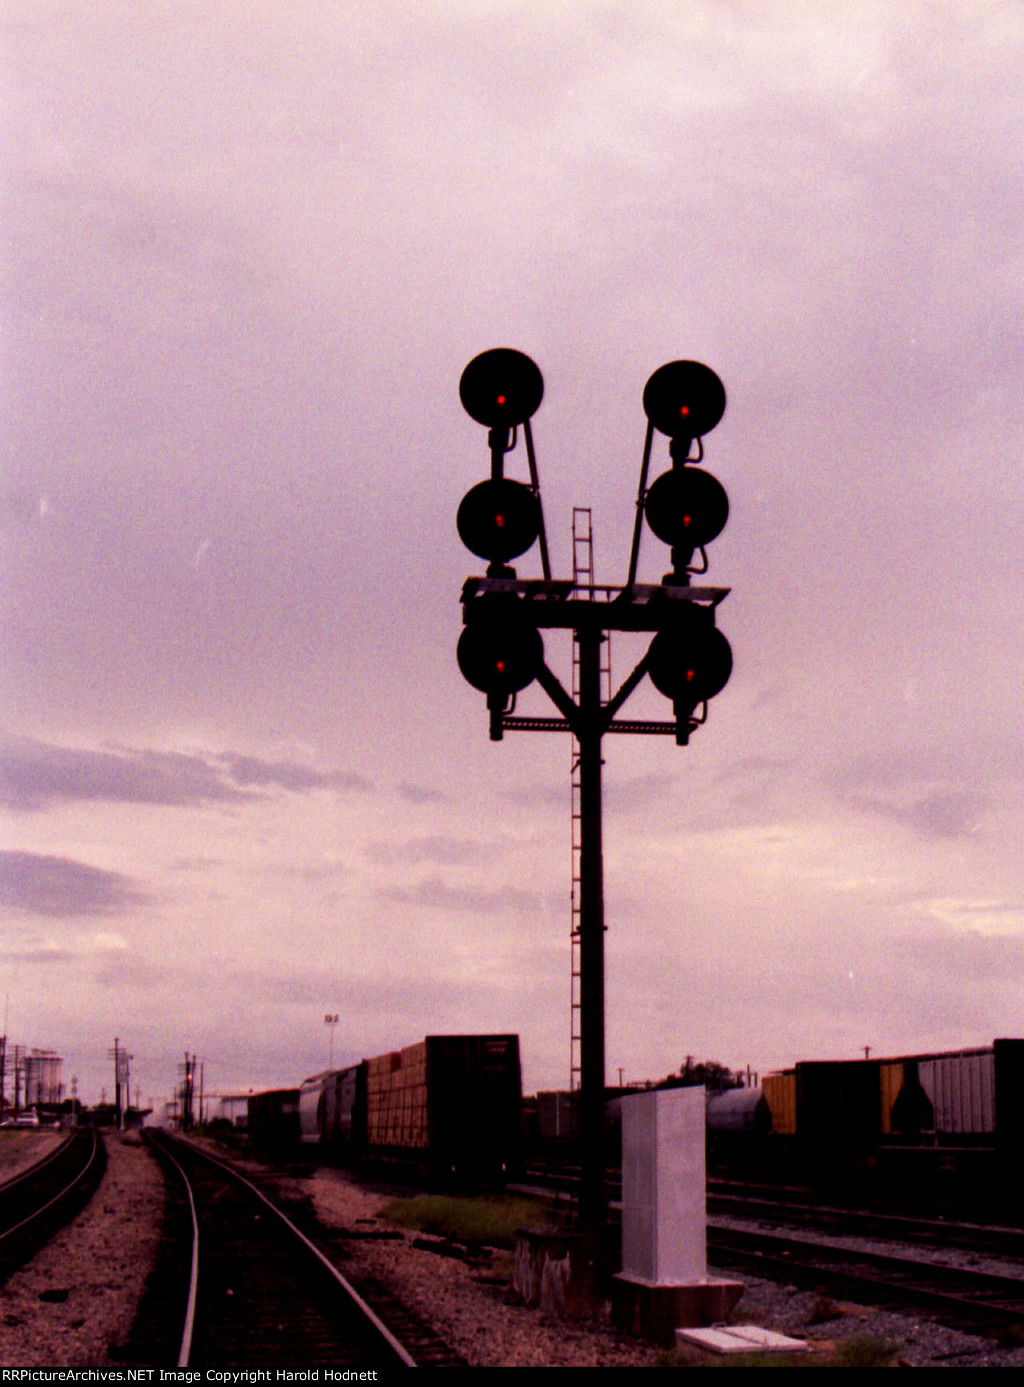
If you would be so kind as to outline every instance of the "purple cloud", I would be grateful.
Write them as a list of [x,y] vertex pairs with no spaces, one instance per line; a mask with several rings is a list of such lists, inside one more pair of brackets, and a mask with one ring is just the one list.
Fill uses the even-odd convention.
[[289,761],[266,761],[229,752],[207,758],[200,755],[124,748],[98,750],[64,747],[31,739],[7,738],[0,749],[0,802],[10,808],[38,811],[60,801],[101,801],[172,806],[195,806],[212,803],[237,803],[253,800],[272,788],[301,793],[315,789],[370,791],[372,784],[362,776],[338,771],[322,772]]
[[126,876],[67,858],[16,851],[1,851],[0,856],[0,909],[54,917],[106,914],[124,907],[141,903],[147,899]]

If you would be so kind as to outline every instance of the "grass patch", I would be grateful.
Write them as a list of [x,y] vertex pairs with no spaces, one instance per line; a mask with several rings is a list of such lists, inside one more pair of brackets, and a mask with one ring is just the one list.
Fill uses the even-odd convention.
[[858,1367],[871,1368],[888,1366],[898,1350],[896,1344],[865,1335],[853,1337],[839,1342],[832,1357],[832,1365],[838,1367]]
[[518,1228],[545,1223],[549,1220],[545,1203],[520,1196],[504,1195],[474,1197],[432,1196],[425,1195],[409,1199],[391,1200],[382,1211],[382,1217],[397,1225],[432,1235],[448,1237],[458,1241],[473,1241],[496,1247],[514,1247]]

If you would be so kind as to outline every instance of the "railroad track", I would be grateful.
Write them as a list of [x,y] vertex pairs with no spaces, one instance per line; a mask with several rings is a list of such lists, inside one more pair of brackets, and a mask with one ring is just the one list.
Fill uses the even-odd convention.
[[837,1206],[744,1195],[715,1193],[709,1186],[707,1204],[708,1214],[724,1214],[739,1218],[848,1236],[865,1237],[919,1245],[941,1250],[958,1249],[993,1257],[1024,1258],[1024,1229],[946,1219],[915,1217]]
[[[161,1133],[149,1138],[178,1181],[177,1203],[189,1213],[188,1258],[182,1256],[182,1239],[169,1249],[170,1262],[183,1273],[175,1287],[165,1267],[162,1286],[151,1296],[121,1360],[154,1362],[154,1354],[181,1367],[329,1367],[364,1371],[438,1361],[436,1355],[423,1357],[406,1347],[323,1253],[257,1186],[225,1163],[183,1140]],[[181,1335],[173,1352],[165,1337],[157,1346],[146,1328],[158,1320],[166,1327],[172,1304]]]
[[50,1239],[84,1207],[97,1187],[105,1168],[105,1150],[95,1128],[82,1128],[77,1130],[39,1162],[0,1185],[0,1283],[37,1253]]
[[984,1333],[1024,1321],[1024,1265],[1017,1276],[981,1271],[932,1260],[747,1229],[726,1228],[708,1225],[708,1258],[717,1267],[735,1267],[775,1280],[782,1274],[786,1280],[811,1289],[824,1290],[896,1309],[910,1304],[930,1309],[939,1319],[961,1329]]
[[[941,1216],[895,1214],[881,1209],[822,1203],[822,1196],[813,1190],[776,1187],[743,1187],[709,1179],[707,1189],[707,1215],[722,1214],[753,1221],[836,1234],[888,1240],[941,1249],[957,1248],[991,1257],[1024,1258],[1024,1228],[973,1221],[945,1214]],[[508,1186],[513,1190],[557,1198],[575,1199],[579,1184],[578,1168],[554,1163],[528,1165],[522,1184]],[[609,1170],[607,1184],[612,1213],[621,1205],[621,1176],[618,1170]]]
[[[985,1333],[1024,1323],[1024,1235],[1019,1229],[895,1215],[813,1204],[811,1192],[796,1191],[794,1200],[716,1193],[711,1185],[708,1195],[708,1214],[729,1214],[745,1220],[794,1225],[820,1237],[788,1235],[773,1228],[729,1227],[710,1221],[707,1228],[708,1261],[717,1268],[736,1268],[764,1277],[895,1309],[911,1305],[929,1310],[939,1319],[958,1328]],[[1005,1260],[1011,1265],[1001,1272],[948,1264],[941,1257],[954,1249]],[[883,1240],[907,1245],[907,1253],[829,1242],[828,1237]],[[572,1173],[562,1172],[557,1180],[546,1182],[547,1193],[562,1199],[573,1187]],[[544,1193],[539,1170],[533,1192]],[[920,1256],[911,1251],[915,1244],[924,1248]]]
[[[518,1180],[505,1186],[509,1191],[553,1197],[576,1199],[580,1181],[580,1165],[556,1160],[535,1159],[526,1163]],[[613,1205],[621,1201],[621,1171],[611,1167],[607,1172],[606,1185],[609,1200]]]
[[714,1196],[758,1199],[791,1207],[821,1208],[827,1206],[837,1210],[888,1217],[908,1218],[952,1225],[983,1226],[988,1225],[1024,1227],[1020,1209],[1011,1210],[979,1200],[971,1203],[923,1198],[915,1199],[905,1193],[883,1195],[862,1190],[832,1189],[709,1176],[707,1186],[709,1200]]

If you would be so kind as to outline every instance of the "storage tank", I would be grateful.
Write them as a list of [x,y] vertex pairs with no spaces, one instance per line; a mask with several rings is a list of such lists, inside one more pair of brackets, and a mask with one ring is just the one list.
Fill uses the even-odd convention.
[[23,1058],[25,1086],[24,1106],[53,1105],[59,1104],[63,1095],[62,1072],[63,1059],[52,1052],[33,1050]]

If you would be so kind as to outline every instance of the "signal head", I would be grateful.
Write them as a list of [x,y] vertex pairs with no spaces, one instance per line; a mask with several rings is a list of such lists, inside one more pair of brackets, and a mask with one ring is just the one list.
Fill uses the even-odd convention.
[[697,467],[685,466],[665,473],[656,480],[647,492],[644,508],[647,520],[654,534],[666,544],[696,549],[708,544],[722,532],[728,519],[729,505],[727,494],[718,479]]
[[463,371],[459,388],[461,403],[474,420],[491,428],[506,426],[511,428],[523,423],[535,413],[543,397],[543,379],[540,371],[531,358],[514,349],[500,348],[487,351],[474,358]]
[[709,432],[720,422],[726,407],[725,389],[716,373],[702,363],[691,361],[676,361],[665,364],[651,375],[643,391],[643,408],[654,428],[672,438],[698,438]]
[[523,553],[532,546],[540,531],[541,511],[537,496],[525,485],[505,478],[497,479],[492,478],[473,487],[461,501],[457,514],[457,530],[464,544],[475,554],[490,561],[503,563]]
[[478,618],[464,628],[458,641],[457,658],[460,670],[469,683],[503,705],[511,695],[527,687],[535,678],[544,660],[543,640],[537,629],[520,619],[505,616],[486,621]]
[[713,612],[688,603],[670,628],[660,631],[654,638],[648,652],[648,671],[656,689],[675,703],[691,709],[720,692],[728,681],[732,671],[732,652],[726,637],[713,625]]

